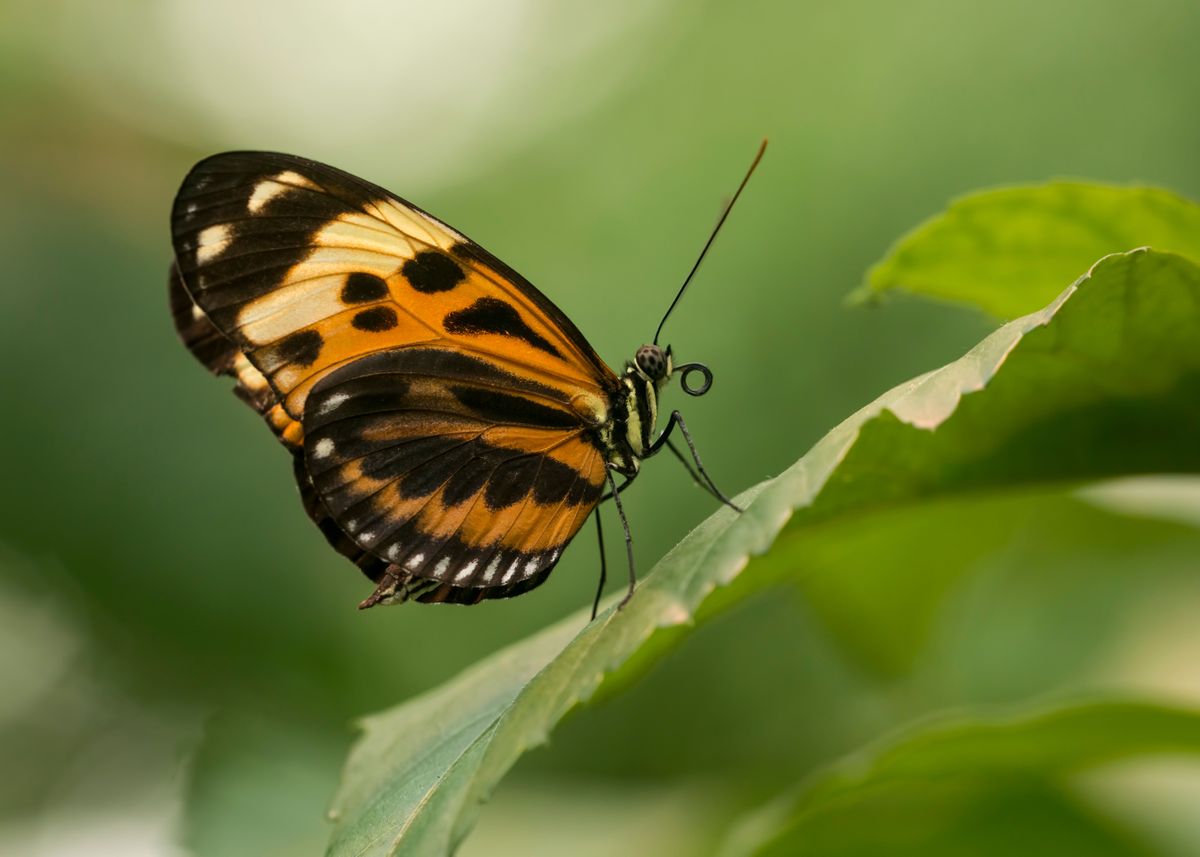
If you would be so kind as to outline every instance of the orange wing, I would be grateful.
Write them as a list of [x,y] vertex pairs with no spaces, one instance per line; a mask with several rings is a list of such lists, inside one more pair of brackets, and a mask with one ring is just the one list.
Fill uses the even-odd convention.
[[595,431],[606,423],[619,382],[565,315],[529,283],[454,229],[381,189],[328,166],[288,156],[265,153],[230,153],[203,160],[186,178],[174,205],[173,228],[178,274],[171,279],[176,323],[190,348],[211,370],[236,375],[241,392],[297,454],[297,475],[308,511],[334,545],[381,584],[371,602],[408,599],[468,601],[515,594],[542,582],[600,497],[606,465]]

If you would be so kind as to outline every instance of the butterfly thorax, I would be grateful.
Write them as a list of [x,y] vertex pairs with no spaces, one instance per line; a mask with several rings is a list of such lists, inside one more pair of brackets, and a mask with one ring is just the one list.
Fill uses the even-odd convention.
[[609,465],[618,472],[627,476],[636,476],[642,459],[651,445],[657,418],[657,400],[659,392],[671,377],[672,365],[670,350],[661,349],[655,345],[646,345],[639,348],[634,360],[627,362],[620,378],[620,387],[613,394],[610,409],[611,419],[598,430],[598,438]]

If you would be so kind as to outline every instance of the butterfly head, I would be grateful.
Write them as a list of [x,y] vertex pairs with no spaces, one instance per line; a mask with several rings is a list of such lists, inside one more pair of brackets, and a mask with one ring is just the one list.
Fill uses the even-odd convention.
[[664,349],[655,344],[647,344],[640,347],[635,354],[634,367],[660,388],[669,380],[673,371],[672,353],[669,346]]
[[[701,363],[692,363],[675,365],[670,345],[664,349],[655,344],[645,344],[637,350],[634,361],[628,365],[628,372],[636,374],[653,383],[656,391],[661,391],[677,371],[681,378],[681,385],[685,392],[694,396],[700,396],[707,392],[712,384],[712,372]],[[700,373],[702,379],[698,386],[689,382],[689,376],[694,372]]]

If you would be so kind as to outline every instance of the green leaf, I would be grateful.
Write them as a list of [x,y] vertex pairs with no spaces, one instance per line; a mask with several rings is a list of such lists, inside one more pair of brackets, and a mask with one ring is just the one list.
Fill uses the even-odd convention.
[[[447,854],[465,837],[492,788],[525,751],[542,743],[565,712],[591,697],[607,675],[645,664],[695,622],[756,588],[806,570],[805,536],[901,504],[939,504],[950,496],[1042,486],[1043,490],[1101,477],[1150,472],[1200,472],[1200,447],[1193,438],[1200,416],[1200,269],[1177,255],[1140,251],[1107,258],[1045,309],[1004,326],[956,362],[895,388],[842,423],[785,473],[742,495],[743,515],[721,510],[694,530],[647,575],[631,603],[619,612],[611,607],[589,625],[583,612],[479,664],[442,688],[364,721],[364,735],[351,753],[332,813],[336,823],[330,855]],[[772,553],[755,560],[750,575],[741,572],[782,533]]]
[[953,201],[946,210],[902,237],[868,273],[866,284],[852,297],[863,301],[896,290],[973,305],[998,318],[1013,318],[1045,305],[1067,284],[1084,273],[1094,260],[1111,253],[1147,246],[1200,260],[1200,205],[1162,189],[1059,181],[1042,185],[1010,188],[975,193]]
[[[1200,754],[1200,711],[1145,702],[1115,699],[1062,704],[1007,714],[960,714],[906,729],[835,763],[740,822],[720,853],[724,857],[799,855],[909,853],[902,847],[919,842],[925,854],[983,853],[1012,854],[1018,844],[1034,847],[1033,853],[1146,853],[1131,843],[1120,844],[1063,813],[1070,805],[1050,806],[1054,813],[1048,817],[1045,799],[1063,801],[1055,792],[1069,774],[1125,758],[1154,754]],[[1081,851],[1051,848],[1045,827],[1059,836],[1091,836],[1102,850]],[[1012,812],[1013,805],[1029,804],[1024,812]],[[989,831],[979,824],[989,818],[994,822]]]

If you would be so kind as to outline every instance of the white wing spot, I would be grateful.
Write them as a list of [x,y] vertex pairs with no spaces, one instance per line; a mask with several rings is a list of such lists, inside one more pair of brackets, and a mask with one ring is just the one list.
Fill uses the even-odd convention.
[[520,561],[517,557],[512,563],[506,571],[501,579],[501,584],[506,584],[510,582],[514,576],[519,566]]
[[560,551],[556,548],[552,553],[550,559],[551,562],[556,562],[560,555]]
[[278,196],[298,187],[313,189],[318,189],[316,185],[303,176],[293,171],[284,171],[270,179],[266,179],[258,183],[248,201],[247,208],[252,213],[258,213],[265,205]]
[[199,233],[196,253],[196,260],[198,264],[204,264],[222,253],[226,248],[232,237],[230,227],[225,224],[219,224],[206,228]]
[[192,202],[187,204],[185,208],[185,212],[186,216],[190,217],[196,213],[198,207],[196,202]]
[[501,561],[501,554],[496,554],[486,568],[482,578],[485,583],[490,583],[494,577],[499,565]]
[[323,415],[330,413],[346,401],[349,397],[347,393],[338,392],[329,396],[322,404],[319,412]]
[[345,529],[350,533],[353,533],[358,527],[358,523],[356,519],[348,519],[345,525]]
[[[331,454],[334,450],[334,442],[329,438],[322,438],[315,444],[313,454],[314,458],[324,458]],[[349,529],[349,523],[354,523],[350,521],[347,525]]]
[[540,557],[534,557],[527,562],[524,568],[524,576],[529,576],[538,570]]
[[198,321],[206,317],[204,312],[197,304],[193,304],[191,308],[192,319]]
[[434,577],[440,578],[444,575],[448,568],[450,563],[450,557],[443,557],[436,565],[431,576]]
[[372,531],[367,531],[362,533],[359,537],[361,541],[369,543],[373,542],[376,536],[376,534]]
[[411,570],[417,569],[424,561],[424,553],[418,553],[412,557],[407,561],[406,566]]
[[402,549],[401,545],[398,543],[393,543],[386,549],[386,555],[388,559],[393,561],[397,560]]
[[454,578],[455,582],[461,582],[467,580],[478,565],[478,560],[472,560],[460,570]]

